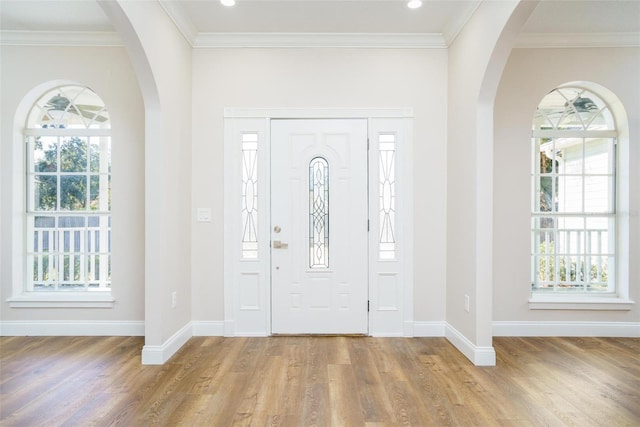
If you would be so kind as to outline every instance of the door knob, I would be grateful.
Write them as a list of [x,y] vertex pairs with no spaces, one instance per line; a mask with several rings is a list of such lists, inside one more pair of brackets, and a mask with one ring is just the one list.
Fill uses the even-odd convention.
[[274,232],[276,233],[280,233],[281,231],[281,227],[277,225],[274,228]]

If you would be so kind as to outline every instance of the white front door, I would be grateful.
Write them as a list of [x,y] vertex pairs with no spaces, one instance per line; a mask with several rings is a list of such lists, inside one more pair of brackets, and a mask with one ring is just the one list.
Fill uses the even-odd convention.
[[324,119],[320,120],[271,120],[271,234],[272,334],[363,334],[368,332],[368,248],[367,125],[365,119]]

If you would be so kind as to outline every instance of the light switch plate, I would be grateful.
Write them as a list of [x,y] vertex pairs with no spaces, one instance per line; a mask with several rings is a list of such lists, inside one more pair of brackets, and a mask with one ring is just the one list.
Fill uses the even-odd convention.
[[211,222],[211,209],[209,208],[198,208],[197,211],[197,221],[200,222]]

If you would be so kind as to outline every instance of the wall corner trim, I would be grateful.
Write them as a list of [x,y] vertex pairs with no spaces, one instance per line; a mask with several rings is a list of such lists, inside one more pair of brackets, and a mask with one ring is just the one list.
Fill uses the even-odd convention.
[[496,354],[494,348],[491,346],[477,346],[450,324],[446,322],[445,334],[446,338],[476,366],[496,366]]

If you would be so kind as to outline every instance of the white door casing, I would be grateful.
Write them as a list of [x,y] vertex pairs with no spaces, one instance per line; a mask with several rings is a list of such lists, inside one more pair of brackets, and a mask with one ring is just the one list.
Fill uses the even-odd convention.
[[271,300],[272,334],[367,334],[368,277],[367,128],[367,119],[307,120],[272,120],[271,125]]
[[[224,336],[267,336],[277,332],[277,328],[272,330],[272,274],[271,243],[272,239],[291,244],[291,240],[284,237],[284,229],[274,237],[271,215],[273,208],[271,199],[274,189],[270,179],[273,169],[279,167],[279,163],[271,156],[271,125],[281,119],[362,119],[367,122],[369,151],[363,155],[368,158],[368,218],[370,225],[368,236],[368,248],[363,249],[368,260],[368,281],[366,286],[370,309],[368,319],[368,334],[374,336],[413,336],[413,276],[412,141],[412,109],[258,109],[226,108],[225,112],[224,165]],[[384,177],[391,169],[393,177]],[[390,159],[394,162],[389,170]],[[388,152],[390,145],[394,153]],[[332,192],[335,186],[330,183]]]

